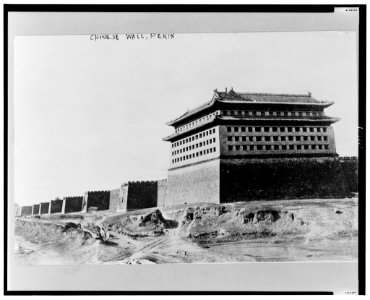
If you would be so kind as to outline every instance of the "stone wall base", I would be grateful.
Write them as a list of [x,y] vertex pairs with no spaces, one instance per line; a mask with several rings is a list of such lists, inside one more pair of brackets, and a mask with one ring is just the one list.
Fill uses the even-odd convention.
[[318,158],[278,158],[250,159],[221,158],[197,164],[175,169],[170,169],[168,173],[168,179],[165,206],[194,203],[226,203],[244,201],[290,199],[344,198],[352,195],[340,162],[337,157],[320,157]]
[[215,159],[209,161],[175,169],[170,169],[168,173],[166,197],[165,204],[164,206],[171,206],[179,204],[204,202],[211,203],[220,203],[220,159]]
[[351,195],[339,160],[336,157],[328,158],[295,158],[273,159],[221,159],[221,167],[220,172],[221,184],[220,203],[242,201],[265,200],[290,199],[329,198],[343,198]]

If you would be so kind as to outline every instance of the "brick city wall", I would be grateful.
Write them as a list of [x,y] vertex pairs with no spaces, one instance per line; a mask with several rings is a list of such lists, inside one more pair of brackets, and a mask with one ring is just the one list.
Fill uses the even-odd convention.
[[358,192],[358,158],[356,157],[340,157],[339,160],[345,177],[349,188],[351,192]]
[[127,211],[127,203],[128,189],[128,185],[129,184],[125,183],[121,185],[119,197],[119,201],[117,209],[117,211]]
[[249,201],[258,200],[292,199],[313,198],[342,198],[350,195],[344,174],[338,159],[334,158],[292,158],[288,159],[221,159],[221,202]]
[[157,206],[158,188],[156,181],[137,181],[133,182],[129,182],[128,184],[127,205],[126,209],[129,210],[148,208]]
[[95,208],[99,211],[100,210],[108,210],[109,208],[109,200],[110,192],[108,191],[94,191],[92,192],[88,192],[87,197],[87,209],[88,213],[90,208]]
[[55,200],[51,200],[50,203],[50,210],[49,208],[50,214],[58,213],[62,213],[63,201],[62,199],[57,199]]
[[63,213],[68,214],[66,213],[80,212],[82,209],[83,196],[76,196],[74,197],[65,197],[63,201],[64,201],[64,206]]
[[40,213],[40,204],[35,204],[34,206],[33,204],[32,215],[39,215]]
[[50,203],[48,202],[44,202],[40,204],[41,208],[40,206],[40,214],[48,214],[49,212],[49,207]]
[[120,196],[120,189],[110,190],[109,208],[111,210],[117,210],[119,204]]
[[212,203],[219,203],[220,195],[220,160],[218,159],[212,160],[188,166],[175,169],[171,169],[168,171],[167,188],[165,206],[170,206],[178,204],[203,202]]
[[32,215],[33,210],[33,206],[22,206],[21,209],[21,216],[27,216]]
[[21,216],[21,206],[16,203],[14,205],[14,215],[17,216]]
[[165,179],[157,181],[158,188],[157,205],[159,207],[164,207],[165,205],[166,194],[167,188],[167,179]]

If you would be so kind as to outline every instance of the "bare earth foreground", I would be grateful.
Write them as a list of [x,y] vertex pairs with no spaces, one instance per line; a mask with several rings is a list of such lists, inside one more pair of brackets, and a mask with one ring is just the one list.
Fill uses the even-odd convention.
[[254,262],[289,261],[340,261],[357,260],[358,228],[357,198],[350,199],[296,200],[241,202],[219,205],[211,204],[184,205],[159,210],[155,208],[125,213],[106,211],[84,214],[54,215],[44,215],[39,218],[16,218],[15,246],[16,260],[18,264],[34,265],[63,264],[126,264],[171,263]]

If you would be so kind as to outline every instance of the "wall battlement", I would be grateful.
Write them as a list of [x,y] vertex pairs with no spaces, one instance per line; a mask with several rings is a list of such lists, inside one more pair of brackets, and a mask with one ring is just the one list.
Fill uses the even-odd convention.
[[63,200],[63,206],[62,213],[67,214],[67,213],[80,212],[82,209],[83,197],[81,196],[68,196],[70,197],[65,197]]
[[40,214],[48,214],[49,212],[49,208],[50,202],[43,202],[41,203],[40,204]]
[[61,199],[50,200],[50,206],[49,213],[51,214],[58,213],[62,213],[63,204],[63,200]]

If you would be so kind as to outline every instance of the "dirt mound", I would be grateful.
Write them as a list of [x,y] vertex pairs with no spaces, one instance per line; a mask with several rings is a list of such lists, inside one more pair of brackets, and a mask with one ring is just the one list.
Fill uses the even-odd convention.
[[50,223],[41,223],[38,219],[30,220],[22,220],[16,219],[15,234],[24,237],[28,241],[35,243],[40,243],[57,241],[66,237],[63,233],[64,227],[61,225]]
[[69,238],[76,239],[80,240],[82,244],[88,239],[92,238],[93,236],[87,232],[84,231],[81,225],[71,222],[66,223],[65,225],[39,221],[40,220],[17,220],[16,222],[15,233],[20,236],[33,243],[43,243],[60,242]]
[[143,217],[139,223],[139,227],[148,227],[161,228],[168,229],[175,228],[179,225],[176,221],[170,220],[166,220],[163,216],[160,210],[156,210],[144,216]]
[[81,224],[77,224],[72,222],[68,222],[64,227],[63,232],[66,232],[71,229],[81,229]]
[[202,219],[204,215],[204,217],[214,216],[217,217],[224,215],[224,214],[232,212],[233,210],[232,206],[228,205],[213,205],[215,206],[194,207],[196,208],[190,207],[188,207],[185,211],[182,222],[184,224],[187,222],[192,221],[196,219]]
[[344,231],[349,238],[356,237],[357,232],[356,217],[354,210],[350,208],[343,209],[333,205],[329,202],[325,204],[319,202],[306,205],[301,202],[286,202],[284,206],[277,203],[266,202],[262,205],[259,203],[246,203],[234,205],[220,205],[191,207],[187,207],[184,212],[181,223],[183,236],[197,243],[207,244],[210,243],[221,243],[260,238],[272,238],[278,236],[283,237],[291,235],[299,235],[305,238],[313,239],[318,238],[324,238],[337,239],[338,235],[342,236]]
[[[274,222],[281,218],[281,216],[282,212],[280,211],[268,209],[269,210],[259,210],[255,212],[251,212],[246,214],[241,214],[242,218],[244,224],[251,222],[256,223],[263,221],[269,221]],[[294,221],[294,216],[293,219]]]

